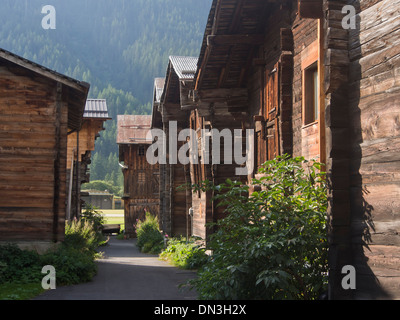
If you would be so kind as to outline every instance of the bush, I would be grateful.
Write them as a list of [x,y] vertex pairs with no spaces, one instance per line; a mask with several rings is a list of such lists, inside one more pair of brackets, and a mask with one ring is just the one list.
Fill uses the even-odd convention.
[[16,244],[8,244],[0,246],[0,284],[8,282],[27,283],[41,281],[42,277],[41,270],[42,269],[40,255],[33,251],[21,250]]
[[145,219],[146,220],[142,221],[138,220],[136,226],[135,225],[137,237],[137,245],[141,252],[148,253],[156,254],[160,253],[163,248],[164,242],[164,238],[159,228],[159,223],[157,217],[153,216],[148,212],[146,212]]
[[186,238],[181,238],[179,239],[173,238],[168,241],[168,245],[166,249],[160,254],[160,258],[171,261],[174,265],[184,269],[196,269],[204,265],[208,259],[208,257],[205,253],[205,248],[201,248],[201,246],[195,243],[193,239],[186,240]]
[[94,224],[92,222],[81,219],[67,222],[65,229],[65,238],[62,246],[73,248],[93,256],[94,258],[97,254],[97,248],[103,243],[102,236],[100,239],[99,232],[94,228]]
[[7,244],[0,247],[0,284],[7,283],[40,283],[44,276],[41,272],[43,266],[48,265],[55,266],[57,285],[67,285],[90,281],[97,271],[97,266],[94,259],[100,255],[96,250],[101,243],[98,236],[98,230],[95,230],[93,223],[87,220],[79,220],[66,223],[66,230],[65,239],[56,250],[51,250],[42,255],[34,251],[22,250],[15,244]]
[[55,266],[57,285],[66,285],[77,284],[90,281],[97,272],[97,266],[91,253],[87,250],[82,248],[78,249],[70,245],[74,242],[69,242],[69,244],[61,246],[57,251],[48,253],[42,256],[42,265],[50,265]]
[[316,299],[325,289],[327,282],[327,250],[326,217],[327,200],[324,174],[319,172],[322,165],[313,161],[309,162],[300,157],[293,159],[286,155],[266,162],[260,170],[264,175],[261,179],[253,179],[253,185],[262,185],[262,190],[248,195],[249,187],[230,180],[220,186],[213,186],[208,183],[197,187],[214,190],[217,194],[215,198],[220,206],[224,206],[228,215],[217,223],[217,231],[211,237],[209,246],[213,253],[211,259],[198,273],[198,278],[189,282],[196,289],[201,299]]
[[81,216],[81,220],[84,221],[88,221],[92,223],[93,225],[93,229],[97,232],[101,234],[102,228],[103,230],[103,225],[105,221],[104,217],[101,212],[97,210],[97,208],[90,204],[85,204],[85,210],[82,212]]

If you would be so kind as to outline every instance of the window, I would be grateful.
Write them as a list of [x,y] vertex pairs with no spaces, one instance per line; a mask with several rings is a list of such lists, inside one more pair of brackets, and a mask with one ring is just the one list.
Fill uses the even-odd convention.
[[145,172],[139,172],[138,175],[138,181],[136,182],[141,183],[145,183],[146,179],[146,175]]
[[311,64],[311,66],[304,70],[304,89],[303,93],[304,95],[303,100],[304,104],[303,109],[304,113],[303,114],[303,125],[307,125],[317,121],[319,113],[319,90],[318,67],[317,63]]
[[145,147],[143,146],[139,146],[138,151],[138,155],[140,156],[144,156],[145,154]]

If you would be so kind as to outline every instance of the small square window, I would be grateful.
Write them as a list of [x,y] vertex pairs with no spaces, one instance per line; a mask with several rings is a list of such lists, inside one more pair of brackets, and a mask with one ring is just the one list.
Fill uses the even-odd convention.
[[144,156],[145,154],[145,147],[143,146],[139,146],[138,151],[138,155],[140,156]]
[[306,125],[317,121],[319,113],[319,90],[318,92],[319,85],[318,68],[317,63],[311,64],[311,66],[304,70],[304,104],[303,124]]

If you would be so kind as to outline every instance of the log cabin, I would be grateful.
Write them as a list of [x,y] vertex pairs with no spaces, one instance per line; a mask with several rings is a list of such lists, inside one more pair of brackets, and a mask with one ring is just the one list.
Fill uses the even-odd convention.
[[111,119],[108,114],[107,104],[105,99],[88,99],[86,102],[81,129],[78,131],[72,132],[68,135],[67,168],[67,212],[66,216],[67,220],[73,219],[74,217],[79,218],[83,202],[81,195],[81,184],[90,182],[90,174],[88,166],[91,162],[91,152],[95,150],[95,141],[100,136],[99,134],[104,128],[104,122]]
[[0,242],[15,242],[21,246],[41,251],[64,239],[67,192],[66,188],[67,152],[68,133],[79,130],[82,126],[84,109],[90,85],[65,76],[0,48]]
[[[189,128],[189,118],[190,110],[186,110],[189,102],[189,91],[192,87],[193,78],[197,68],[197,58],[193,57],[170,56],[163,88],[160,88],[162,79],[156,79],[155,88],[155,98],[157,92],[162,93],[159,100],[155,99],[153,105],[153,118],[152,127],[162,129],[165,134],[166,156],[166,162],[160,165],[160,221],[162,230],[169,235],[176,236],[191,236],[191,222],[188,213],[192,203],[190,188],[188,186],[190,183],[190,164],[181,164],[176,157],[177,152],[187,141],[178,141],[178,136],[182,129]],[[187,188],[181,188],[184,184]],[[173,146],[176,141],[176,147]]]
[[122,199],[124,200],[125,232],[126,235],[132,237],[136,236],[134,227],[136,224],[137,220],[143,220],[145,216],[145,212],[149,212],[153,215],[159,217],[159,165],[149,163],[146,158],[147,151],[152,144],[152,139],[147,138],[151,125],[152,115],[118,115],[118,122],[117,143],[119,146],[119,159],[122,169],[124,177],[124,194]]
[[[262,162],[284,153],[316,159],[326,164],[329,203],[327,212],[329,253],[329,288],[328,295],[330,299],[400,299],[400,229],[399,130],[399,76],[400,66],[397,49],[400,1],[380,0],[286,0],[280,1],[234,0],[214,0],[209,15],[192,90],[190,94],[192,101],[190,120],[192,128],[253,128],[255,132],[254,147],[255,170],[246,179],[253,178]],[[221,218],[210,199],[212,195],[200,193],[193,196],[194,215],[198,222],[193,227],[193,233],[205,237],[208,233],[205,222]],[[228,166],[222,169],[222,165],[193,166],[192,182],[208,179],[216,183],[232,174],[232,168]],[[347,265],[355,266],[356,273],[356,290],[345,290],[342,286],[342,268]],[[354,29],[344,28],[342,23],[348,12],[342,13],[343,6],[350,4],[356,9]]]

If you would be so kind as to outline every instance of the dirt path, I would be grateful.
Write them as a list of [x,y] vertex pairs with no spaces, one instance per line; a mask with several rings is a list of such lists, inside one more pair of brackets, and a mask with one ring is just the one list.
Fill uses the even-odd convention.
[[105,252],[105,258],[98,261],[98,274],[93,278],[92,282],[71,286],[59,287],[57,289],[48,291],[36,298],[36,300],[196,300],[196,293],[187,289],[183,290],[178,288],[179,284],[186,282],[189,279],[194,277],[195,273],[191,271],[181,270],[170,265],[166,262],[159,260],[157,256],[140,253],[135,244],[135,240],[117,240],[112,236],[108,245],[100,250]]

